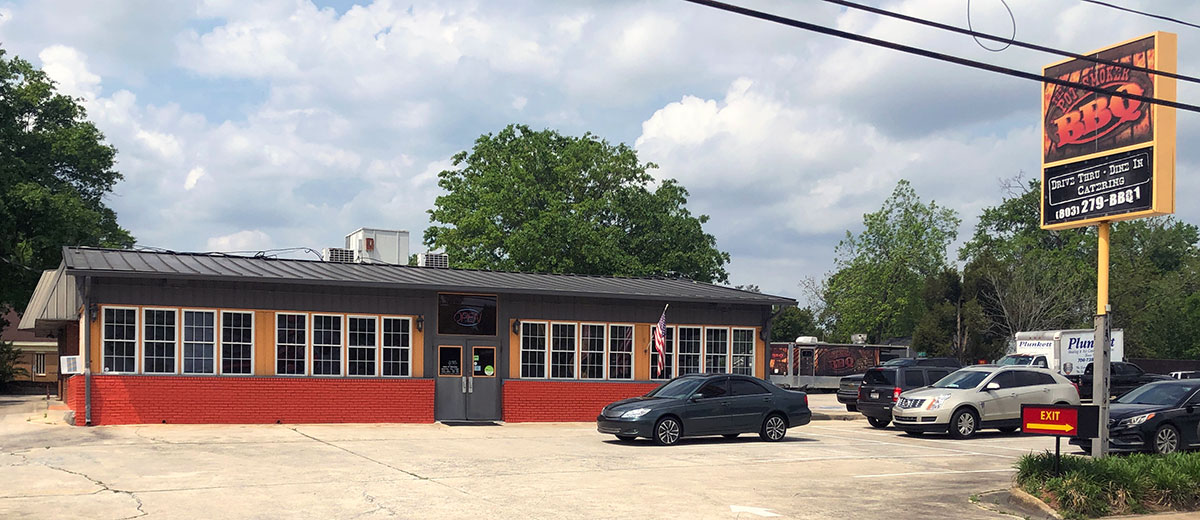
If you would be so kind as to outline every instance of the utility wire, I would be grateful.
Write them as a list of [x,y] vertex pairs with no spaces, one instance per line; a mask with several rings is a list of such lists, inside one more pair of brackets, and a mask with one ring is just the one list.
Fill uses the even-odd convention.
[[1200,28],[1200,25],[1170,17],[1142,11],[1098,0],[1080,0],[1084,2],[1111,8],[1144,16],[1168,21],[1195,28]]
[[845,0],[822,0],[826,2],[883,16],[889,17],[956,33],[1004,43],[1019,47],[1100,64],[1120,67],[1135,71],[1158,75],[1184,81],[1200,84],[1200,78],[1142,67],[1131,64],[1097,58],[1093,56],[1084,55],[1062,50],[966,29],[925,19],[885,10]]
[[[976,43],[982,48],[991,52],[1000,52],[1010,47],[1015,40],[1017,29],[1015,17],[1011,9],[1005,0],[999,0],[1006,10],[1010,18],[1012,29],[1012,33],[1003,46],[995,49],[988,47],[981,42],[978,36],[973,36]],[[966,5],[966,18],[968,25],[968,29],[974,32],[971,20],[971,0],[967,0]]]
[[855,34],[823,26],[712,0],[682,0],[688,2],[780,24],[895,50],[942,61],[1043,83],[1048,83],[1106,95],[1200,113],[1200,106],[1146,96],[1108,90],[1098,87],[1008,68],[888,41]]

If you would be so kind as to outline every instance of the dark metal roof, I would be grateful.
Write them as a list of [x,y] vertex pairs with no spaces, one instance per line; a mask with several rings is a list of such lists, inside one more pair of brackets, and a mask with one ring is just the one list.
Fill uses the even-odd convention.
[[105,277],[168,278],[227,281],[231,280],[298,284],[489,292],[494,293],[588,296],[659,300],[774,305],[796,305],[795,299],[740,290],[729,287],[680,279],[548,274],[429,268],[380,264],[361,264],[209,254],[141,251],[66,247],[64,251],[64,265],[68,273],[77,276],[89,275]]

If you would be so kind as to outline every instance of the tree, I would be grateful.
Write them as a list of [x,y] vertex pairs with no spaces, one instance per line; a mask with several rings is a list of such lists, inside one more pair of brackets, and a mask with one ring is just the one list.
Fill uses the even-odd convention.
[[820,331],[817,325],[814,313],[810,308],[803,308],[792,306],[784,309],[772,320],[771,331],[771,341],[778,342],[790,342],[801,336],[820,336]]
[[844,340],[852,333],[866,333],[871,343],[911,335],[922,312],[921,290],[925,279],[947,267],[946,248],[956,236],[960,220],[952,209],[941,207],[932,201],[927,204],[921,201],[908,181],[902,179],[879,211],[864,215],[864,230],[856,236],[848,231],[835,250],[837,271],[827,280],[823,299],[828,322],[833,324],[835,339]]
[[693,216],[686,208],[688,191],[671,178],[651,190],[651,176],[645,172],[656,165],[640,162],[634,150],[624,144],[613,145],[589,133],[581,137],[564,136],[553,130],[532,131],[528,126],[513,124],[496,133],[479,136],[470,152],[464,151],[453,156],[454,169],[439,172],[439,184],[447,193],[437,198],[424,237],[425,246],[444,249],[455,267],[561,273],[640,276],[683,276],[703,282],[724,282],[729,278],[724,267],[731,257],[717,248],[715,238],[702,230],[708,216]]
[[24,377],[28,375],[28,371],[21,367],[16,366],[22,352],[19,348],[16,348],[12,342],[6,341],[0,341],[0,388],[3,388],[6,384],[15,380],[19,377]]
[[104,136],[86,117],[86,113],[76,100],[55,92],[54,83],[42,72],[20,58],[5,59],[5,50],[0,49],[0,234],[0,308],[9,307],[22,310],[27,303],[42,270],[56,267],[61,260],[61,247],[67,245],[130,247],[135,242],[129,233],[117,224],[116,214],[102,201],[122,176],[114,169],[115,148],[104,143]]

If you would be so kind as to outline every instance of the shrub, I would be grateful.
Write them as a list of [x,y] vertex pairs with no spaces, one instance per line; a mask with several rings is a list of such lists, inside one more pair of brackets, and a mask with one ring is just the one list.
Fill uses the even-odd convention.
[[1195,509],[1200,505],[1200,453],[1178,453],[1166,456],[1145,454],[1137,454],[1096,459],[1068,455],[1062,458],[1062,475],[1054,475],[1054,454],[1048,453],[1026,455],[1017,462],[1016,482],[1024,490],[1042,499],[1068,517],[1079,518],[1109,515]]

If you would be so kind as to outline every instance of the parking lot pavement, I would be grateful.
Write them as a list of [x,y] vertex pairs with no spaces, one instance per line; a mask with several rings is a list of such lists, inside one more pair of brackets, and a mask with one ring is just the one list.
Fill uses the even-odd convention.
[[1013,463],[1021,454],[1053,448],[1053,439],[985,432],[977,440],[955,441],[942,436],[906,437],[893,430],[874,430],[864,421],[822,421],[790,430],[784,442],[766,443],[749,434],[732,441],[719,438],[689,439],[674,447],[659,447],[644,439],[628,445],[596,432],[592,424],[515,424],[492,426],[400,425],[160,425],[81,428],[36,421],[43,413],[0,405],[0,447],[0,518],[219,518],[754,518],[773,515],[789,518],[876,518],[893,520],[935,518],[1011,518],[981,509],[968,501],[971,494],[1010,486]]

